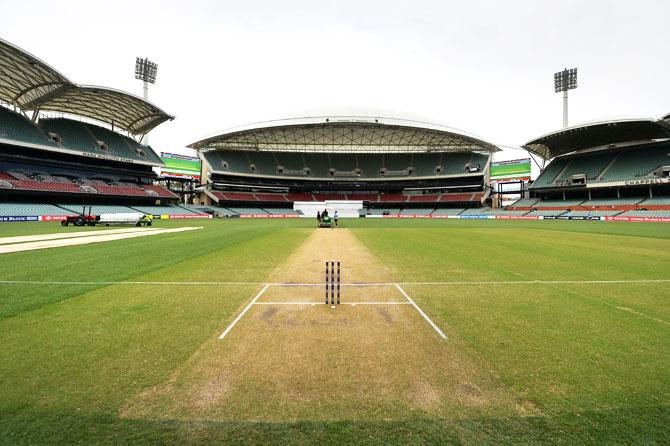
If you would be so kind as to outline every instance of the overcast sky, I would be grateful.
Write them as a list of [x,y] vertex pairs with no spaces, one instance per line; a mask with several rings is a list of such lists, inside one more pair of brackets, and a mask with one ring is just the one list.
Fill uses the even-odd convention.
[[[567,67],[579,67],[579,88],[570,95],[570,124],[617,116],[658,116],[670,112],[669,1],[660,1],[392,1],[288,1],[94,1],[19,1],[1,0],[3,20],[0,36],[44,60],[75,82],[116,88],[141,95],[142,87],[133,74],[135,56],[148,57],[159,64],[157,83],[151,88],[150,100],[177,118],[150,133],[151,145],[158,151],[187,153],[183,147],[207,135],[236,125],[291,116],[348,110],[369,111],[384,115],[417,117],[467,131],[497,144],[520,145],[534,137],[559,128],[562,123],[561,96],[553,92],[553,73]],[[525,153],[505,152],[500,158],[522,157]]]

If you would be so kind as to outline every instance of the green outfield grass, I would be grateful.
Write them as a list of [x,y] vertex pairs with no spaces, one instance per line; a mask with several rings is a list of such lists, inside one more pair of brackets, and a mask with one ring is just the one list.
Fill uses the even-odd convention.
[[[311,220],[232,220],[158,221],[156,227],[203,226],[200,230],[88,245],[0,255],[0,315],[0,444],[404,444],[669,444],[670,438],[670,283],[632,282],[670,279],[670,224],[565,221],[349,220],[341,221],[448,336],[446,341],[429,338],[430,351],[437,356],[442,342],[454,358],[463,358],[500,396],[501,404],[464,409],[452,407],[382,416],[352,402],[350,416],[329,405],[325,417],[311,416],[309,394],[299,401],[304,420],[282,421],[282,413],[263,404],[263,391],[247,401],[236,401],[242,414],[264,413],[264,418],[222,419],[202,411],[194,415],[161,408],[159,397],[146,416],[124,416],[130,404],[157,387],[191,389],[178,379],[185,370],[199,370],[227,356],[246,357],[226,346],[249,349],[252,341],[275,351],[259,351],[268,356],[283,348],[270,330],[256,337],[252,325],[241,326],[224,346],[216,340],[220,332],[260,290],[264,281],[316,230]],[[0,237],[64,231],[57,223],[1,223]],[[255,359],[262,377],[274,366],[279,373],[299,373],[299,362],[312,359],[277,355],[282,359],[266,365],[263,357]],[[422,356],[421,368],[437,367],[429,376],[438,380],[444,357],[431,363]],[[249,282],[245,285],[129,283],[123,282]],[[379,329],[372,334],[388,345],[394,344]],[[411,376],[411,365],[398,363],[405,376]],[[356,349],[351,356],[362,363],[366,356]],[[356,336],[365,337],[365,325],[358,323]],[[422,319],[415,319],[416,333],[423,333]],[[245,390],[264,389],[245,380]],[[328,389],[328,396],[337,399],[337,389]],[[324,409],[314,402],[313,414]],[[387,365],[404,358],[386,358]],[[583,283],[616,280],[620,283]]]

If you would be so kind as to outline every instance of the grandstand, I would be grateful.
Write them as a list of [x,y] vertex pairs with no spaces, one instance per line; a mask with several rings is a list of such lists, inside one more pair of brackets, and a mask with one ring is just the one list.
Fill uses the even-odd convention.
[[360,201],[376,215],[375,209],[402,209],[405,215],[429,215],[435,208],[481,207],[488,197],[487,187],[491,155],[499,149],[494,145],[468,134],[438,125],[401,119],[364,116],[319,116],[258,123],[225,131],[191,144],[191,148],[197,150],[203,162],[202,178],[207,178],[199,199],[200,205],[232,208],[291,206],[295,202]]
[[580,217],[587,214],[603,217],[633,215],[627,212],[663,211],[670,208],[670,126],[666,120],[634,118],[600,122],[568,128],[535,139],[523,145],[529,152],[551,161],[529,188],[532,197],[519,200],[507,208],[511,210],[539,211],[553,213],[562,209],[561,217]]
[[[152,206],[176,203],[180,197],[161,185],[155,184],[156,175],[152,169],[162,165],[161,159],[151,147],[141,143],[143,136],[157,126],[174,118],[147,101],[124,92],[103,87],[82,86],[74,83],[45,63],[23,50],[5,41],[0,40],[0,110],[0,199],[2,215],[14,217],[56,216],[79,212],[84,203],[102,212],[127,211],[127,206]],[[161,214],[171,214],[177,209],[168,207]],[[181,208],[181,214],[192,214],[190,210]]]

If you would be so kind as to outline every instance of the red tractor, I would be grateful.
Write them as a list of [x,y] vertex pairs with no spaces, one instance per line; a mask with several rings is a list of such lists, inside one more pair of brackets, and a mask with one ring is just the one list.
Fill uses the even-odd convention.
[[91,206],[88,210],[88,214],[86,214],[86,208],[84,207],[81,214],[77,215],[68,215],[65,219],[61,221],[61,226],[67,226],[72,223],[75,226],[95,226],[100,218],[99,216],[91,215]]

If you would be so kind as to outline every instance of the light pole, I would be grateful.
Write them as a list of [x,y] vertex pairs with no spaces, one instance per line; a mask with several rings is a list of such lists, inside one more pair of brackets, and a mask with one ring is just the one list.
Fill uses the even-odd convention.
[[[135,74],[135,78],[143,81],[143,88],[144,100],[148,102],[149,94],[148,96],[149,83],[154,84],[156,79],[157,71],[157,64],[149,60],[148,58],[144,58],[136,57]],[[148,145],[148,135],[145,135],[143,143]]]
[[569,69],[566,68],[562,71],[555,73],[554,75],[555,93],[563,92],[563,128],[568,127],[568,90],[575,89],[577,88],[577,68]]

